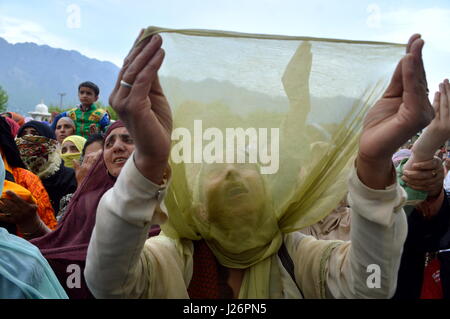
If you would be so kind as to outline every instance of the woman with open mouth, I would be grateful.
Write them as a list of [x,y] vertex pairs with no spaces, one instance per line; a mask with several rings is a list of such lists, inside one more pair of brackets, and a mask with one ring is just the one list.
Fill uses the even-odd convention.
[[[402,249],[407,230],[406,219],[402,206],[405,200],[405,192],[397,182],[391,158],[395,151],[411,137],[428,125],[433,117],[433,110],[428,100],[425,75],[421,55],[424,43],[418,34],[409,39],[405,56],[400,60],[387,90],[365,117],[365,124],[359,142],[359,152],[349,180],[349,199],[352,210],[352,228],[351,241],[320,241],[295,231],[287,231],[290,216],[275,211],[263,178],[254,167],[223,164],[216,168],[207,164],[199,170],[193,185],[182,185],[175,191],[168,190],[166,201],[170,214],[155,209],[166,195],[168,161],[170,153],[172,125],[171,111],[158,80],[157,72],[163,61],[162,39],[157,33],[137,43],[127,57],[109,102],[124,122],[135,144],[134,153],[126,162],[114,187],[104,194],[97,209],[97,221],[89,245],[85,273],[87,284],[96,298],[390,298],[395,290]],[[163,234],[147,240],[147,234],[151,226],[163,224]],[[374,270],[379,269],[382,275],[372,283],[368,278]],[[180,176],[180,166],[172,166],[174,176]],[[122,164],[120,157],[112,157],[118,166]],[[190,203],[180,202],[179,198],[190,198]],[[192,197],[188,188],[195,190]]]

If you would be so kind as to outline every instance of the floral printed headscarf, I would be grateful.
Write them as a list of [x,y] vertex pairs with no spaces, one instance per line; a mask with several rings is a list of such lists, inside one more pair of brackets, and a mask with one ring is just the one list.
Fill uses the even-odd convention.
[[53,139],[42,136],[36,136],[26,135],[16,139],[16,143],[18,147],[21,157],[27,168],[40,177],[45,178],[53,173],[53,169],[49,172],[49,167],[59,158],[59,162],[61,161],[56,150],[57,150],[57,141]]

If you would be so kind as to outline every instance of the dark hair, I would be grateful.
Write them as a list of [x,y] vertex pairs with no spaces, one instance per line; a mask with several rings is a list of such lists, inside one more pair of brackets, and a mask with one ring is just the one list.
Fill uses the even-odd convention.
[[5,156],[7,162],[13,169],[18,167],[26,169],[26,167],[21,158],[20,153],[15,142],[14,138],[11,133],[11,129],[10,126],[4,118],[0,116],[0,146],[4,156]]
[[81,87],[85,87],[89,88],[93,90],[96,96],[98,96],[100,91],[98,86],[92,82],[88,81],[81,83],[78,88],[78,90],[79,92]]
[[29,127],[33,128],[38,132],[40,136],[43,136],[52,139],[56,139],[55,133],[54,132],[50,127],[50,126],[42,122],[41,122],[33,120],[22,125],[18,132],[17,136],[21,138],[24,134],[24,130]]
[[104,140],[104,135],[100,133],[95,133],[97,134],[93,134],[88,137],[84,145],[81,156],[84,157],[86,148],[95,142],[100,142],[103,146]]

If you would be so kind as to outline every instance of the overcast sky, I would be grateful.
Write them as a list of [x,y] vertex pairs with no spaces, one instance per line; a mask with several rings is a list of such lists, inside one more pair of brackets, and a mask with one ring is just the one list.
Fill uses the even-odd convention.
[[436,90],[438,82],[446,77],[450,77],[450,0],[420,1],[313,0],[164,0],[158,1],[146,0],[0,0],[0,36],[12,43],[23,42],[33,42],[59,48],[76,50],[89,57],[110,61],[120,66],[134,39],[141,28],[151,25],[170,28],[218,29],[245,32],[333,38],[343,39],[383,41],[405,43],[411,34],[419,32],[426,42],[424,56],[430,91]]

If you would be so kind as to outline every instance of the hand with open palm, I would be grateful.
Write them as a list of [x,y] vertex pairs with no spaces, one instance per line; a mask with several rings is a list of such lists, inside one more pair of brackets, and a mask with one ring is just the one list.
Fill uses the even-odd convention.
[[410,38],[407,48],[406,55],[402,58],[397,66],[389,86],[383,96],[370,110],[365,118],[363,130],[360,140],[357,167],[358,175],[364,184],[374,189],[382,189],[394,183],[395,177],[391,158],[395,151],[414,135],[429,124],[434,116],[434,111],[428,99],[428,92],[426,78],[422,58],[422,50],[424,43],[419,34],[415,34]]
[[431,123],[427,127],[414,144],[411,150],[412,154],[410,158],[403,168],[406,169],[411,169],[414,163],[426,161],[432,159],[437,151],[450,137],[450,84],[447,78],[439,86],[439,91],[435,93],[433,104],[433,106],[435,113],[435,117]]
[[[170,151],[172,120],[170,108],[167,100],[163,93],[157,74],[164,58],[164,52],[161,47],[163,39],[158,35],[154,35],[139,42],[142,31],[134,46],[125,60],[114,89],[109,100],[110,104],[125,124],[135,143],[135,155],[134,159],[137,167],[142,174],[155,183],[161,184],[166,167]],[[121,84],[121,80],[131,85],[131,87]]]

